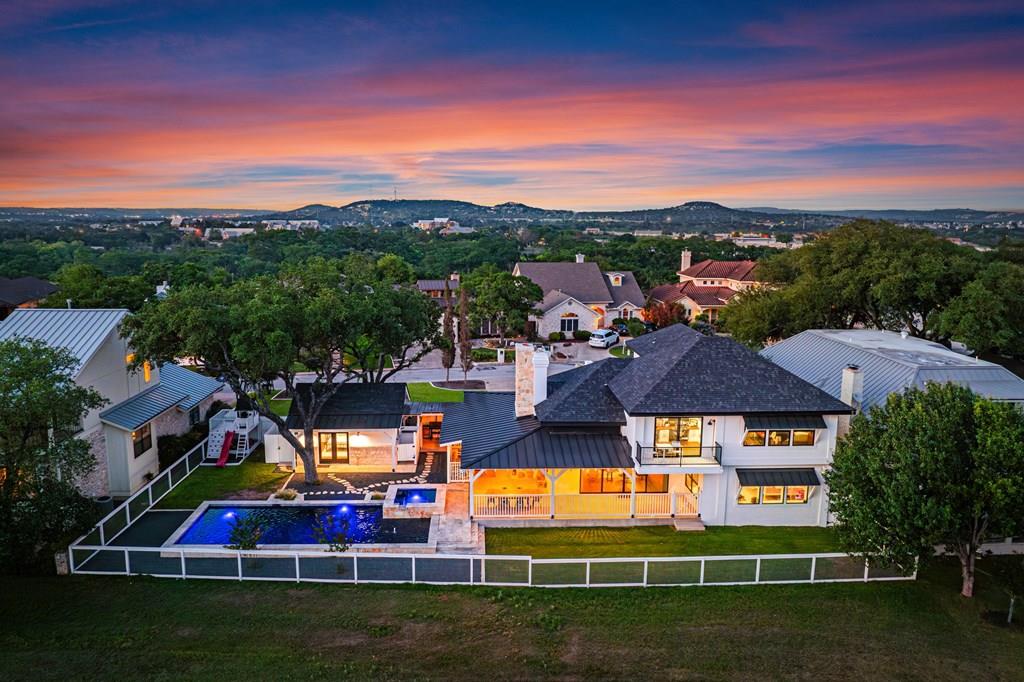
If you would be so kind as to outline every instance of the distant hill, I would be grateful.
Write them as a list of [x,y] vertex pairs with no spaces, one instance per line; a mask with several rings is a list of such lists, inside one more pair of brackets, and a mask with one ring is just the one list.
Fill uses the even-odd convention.
[[186,217],[230,217],[263,215],[271,212],[251,209],[164,208],[77,208],[73,207],[61,208],[5,207],[0,207],[0,217],[11,217],[28,218],[35,217],[55,219],[74,217],[105,219],[129,219],[134,218],[150,220],[162,219],[175,215]]
[[741,210],[774,215],[826,215],[850,218],[865,218],[875,220],[885,220],[905,222],[954,222],[976,224],[1004,220],[1017,220],[1024,219],[1024,212],[1004,211],[986,211],[964,208],[934,209],[885,209],[881,210],[859,209],[848,209],[832,211],[813,211],[768,207],[750,207]]

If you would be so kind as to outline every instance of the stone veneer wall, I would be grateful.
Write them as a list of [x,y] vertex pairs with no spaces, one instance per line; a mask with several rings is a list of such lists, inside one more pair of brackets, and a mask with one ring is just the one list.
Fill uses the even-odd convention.
[[361,466],[381,466],[379,467],[390,469],[392,464],[392,447],[386,446],[350,447],[349,452],[349,464]]
[[109,494],[109,484],[106,443],[102,425],[89,432],[78,437],[89,445],[90,450],[96,461],[96,467],[88,474],[80,478],[75,484],[85,496],[94,497]]

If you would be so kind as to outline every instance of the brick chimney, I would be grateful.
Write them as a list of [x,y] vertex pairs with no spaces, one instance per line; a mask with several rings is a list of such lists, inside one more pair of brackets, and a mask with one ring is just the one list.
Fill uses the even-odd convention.
[[[860,414],[863,398],[863,371],[856,365],[849,365],[842,370],[840,397],[841,401],[854,408],[856,414]],[[843,414],[839,419],[838,436],[844,435],[849,431],[850,417]]]
[[579,253],[575,254],[575,262],[578,263],[584,263],[585,261],[585,255],[583,254]]
[[684,271],[690,267],[692,263],[692,253],[689,249],[684,249],[681,253],[680,271]]
[[536,348],[531,344],[516,344],[515,377],[515,412],[517,418],[535,415],[535,405],[546,399],[547,395],[547,382],[549,359],[549,353],[545,350]]

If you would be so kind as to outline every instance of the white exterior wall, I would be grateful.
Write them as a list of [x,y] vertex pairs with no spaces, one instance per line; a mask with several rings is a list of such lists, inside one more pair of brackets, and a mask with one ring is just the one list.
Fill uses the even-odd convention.
[[574,313],[579,317],[579,329],[583,330],[594,331],[598,329],[597,323],[601,316],[589,307],[574,299],[568,299],[548,310],[541,318],[534,318],[537,323],[537,333],[542,338],[547,338],[550,333],[561,331],[561,319],[563,314]]

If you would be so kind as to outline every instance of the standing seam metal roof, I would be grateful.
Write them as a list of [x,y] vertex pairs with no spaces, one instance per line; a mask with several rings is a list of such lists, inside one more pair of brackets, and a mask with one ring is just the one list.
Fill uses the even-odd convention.
[[129,312],[124,309],[61,309],[27,308],[14,310],[0,325],[0,340],[22,337],[39,340],[54,348],[66,348],[79,361],[73,372],[77,375],[99,349],[107,338],[116,331],[121,321]]

